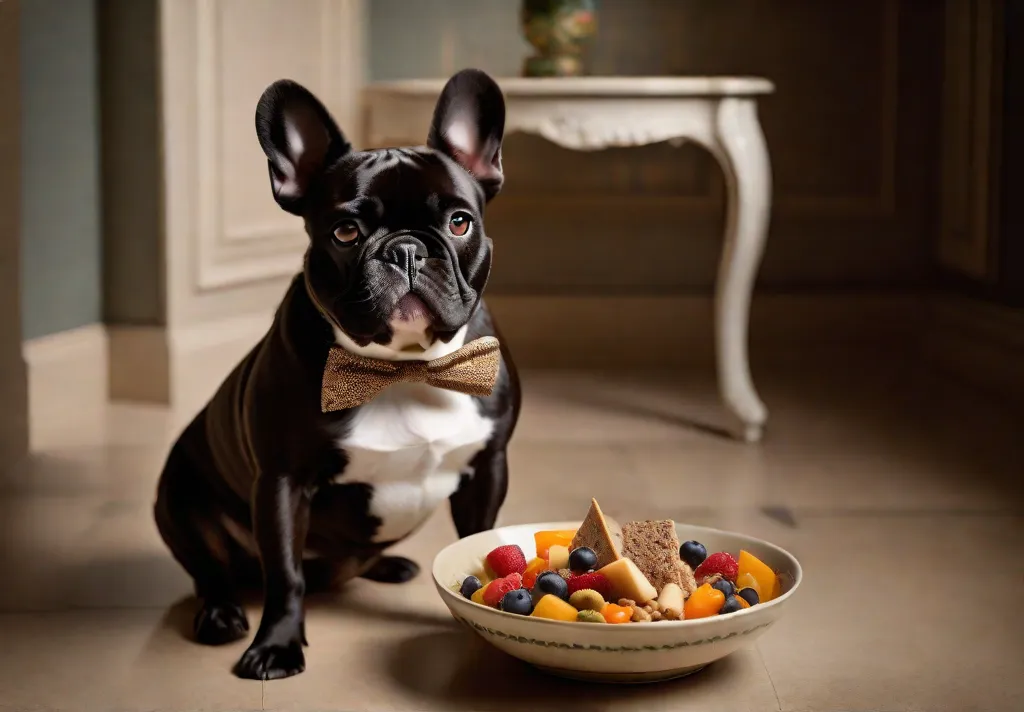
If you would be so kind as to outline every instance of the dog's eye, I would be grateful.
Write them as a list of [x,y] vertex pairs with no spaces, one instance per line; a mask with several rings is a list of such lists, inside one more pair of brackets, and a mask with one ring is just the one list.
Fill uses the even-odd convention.
[[472,218],[465,212],[457,212],[451,216],[448,228],[451,234],[458,237],[465,236],[468,232],[472,222]]
[[355,222],[351,221],[345,221],[334,227],[333,235],[338,242],[347,245],[356,242],[359,236],[359,229]]

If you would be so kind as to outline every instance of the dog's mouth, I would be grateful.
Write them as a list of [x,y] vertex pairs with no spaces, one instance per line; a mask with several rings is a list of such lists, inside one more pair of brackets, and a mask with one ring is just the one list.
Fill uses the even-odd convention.
[[391,345],[394,349],[406,351],[410,350],[427,349],[434,341],[434,333],[433,326],[435,318],[434,314],[420,296],[410,292],[401,298],[395,306],[388,321],[393,333]]

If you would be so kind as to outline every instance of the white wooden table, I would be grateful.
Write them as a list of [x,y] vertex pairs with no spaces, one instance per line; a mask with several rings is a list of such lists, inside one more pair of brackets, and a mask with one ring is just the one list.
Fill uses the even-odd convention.
[[[507,101],[506,133],[523,132],[537,135],[568,149],[586,151],[615,147],[629,147],[669,141],[677,145],[693,140],[708,149],[724,170],[729,197],[724,243],[716,285],[715,328],[719,390],[727,410],[737,419],[737,434],[749,443],[760,440],[768,412],[753,386],[748,359],[748,325],[752,290],[765,245],[771,202],[771,169],[766,144],[758,118],[757,99],[773,91],[773,83],[761,78],[729,77],[586,77],[582,78],[511,78],[498,80]],[[373,147],[388,141],[421,141],[445,80],[410,80],[370,85],[365,91],[367,109],[366,138]]]

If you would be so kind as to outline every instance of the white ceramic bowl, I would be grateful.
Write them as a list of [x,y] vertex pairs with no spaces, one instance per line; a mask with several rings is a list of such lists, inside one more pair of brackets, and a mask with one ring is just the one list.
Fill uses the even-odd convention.
[[472,602],[459,595],[462,579],[481,570],[483,558],[498,545],[517,544],[529,555],[535,548],[533,536],[536,531],[574,529],[580,522],[551,522],[498,528],[462,539],[443,549],[434,560],[433,575],[438,591],[454,617],[497,648],[532,665],[563,677],[610,682],[650,682],[688,675],[754,641],[775,623],[789,604],[803,576],[797,559],[777,546],[749,536],[698,526],[676,525],[680,541],[697,540],[704,544],[709,552],[726,551],[736,555],[745,548],[781,574],[782,596],[734,613],[693,620],[645,624],[601,625],[552,621],[502,612]]

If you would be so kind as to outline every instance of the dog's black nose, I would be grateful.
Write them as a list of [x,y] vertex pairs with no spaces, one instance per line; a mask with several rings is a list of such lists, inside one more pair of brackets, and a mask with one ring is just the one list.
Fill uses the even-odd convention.
[[414,281],[418,273],[419,268],[426,256],[426,249],[421,243],[399,242],[386,249],[382,256],[385,262],[395,265],[402,273],[406,275],[410,283]]

